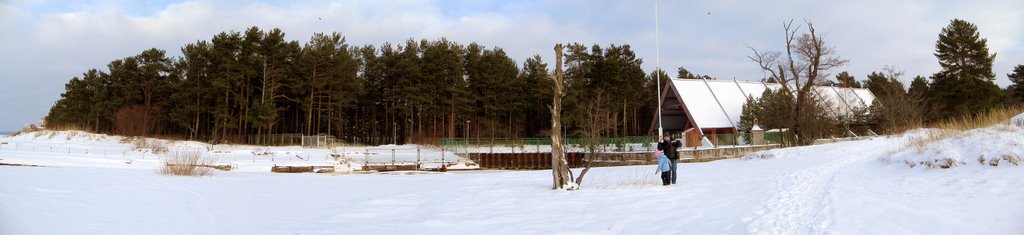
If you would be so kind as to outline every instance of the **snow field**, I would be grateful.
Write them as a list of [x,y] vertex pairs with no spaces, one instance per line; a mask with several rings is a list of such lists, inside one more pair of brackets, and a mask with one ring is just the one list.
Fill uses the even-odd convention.
[[[418,174],[403,172],[341,175],[268,173],[261,164],[318,162],[316,157],[300,160],[283,157],[273,162],[252,155],[250,146],[222,146],[224,158],[240,156],[252,170],[219,172],[211,177],[168,177],[153,170],[161,162],[145,153],[131,152],[131,167],[117,157],[83,156],[69,157],[64,153],[31,152],[0,147],[0,163],[19,162],[53,167],[0,167],[0,234],[458,234],[935,234],[1019,234],[1024,228],[1024,166],[979,164],[975,161],[947,169],[908,166],[899,160],[930,161],[935,156],[907,146],[907,142],[922,130],[904,135],[764,151],[739,159],[679,165],[679,185],[661,186],[652,166],[592,168],[579,191],[552,191],[550,171],[483,171]],[[939,151],[956,151],[968,161],[974,153],[1015,153],[1021,149],[1004,147],[1018,142],[1024,130],[1005,126],[978,129],[924,146]],[[267,151],[298,151],[315,156],[323,151],[283,147]],[[1,139],[19,144],[49,144],[44,140],[10,140],[21,136]],[[90,144],[78,139],[80,145],[118,147],[108,142]],[[368,149],[338,151],[342,153],[373,152]]]

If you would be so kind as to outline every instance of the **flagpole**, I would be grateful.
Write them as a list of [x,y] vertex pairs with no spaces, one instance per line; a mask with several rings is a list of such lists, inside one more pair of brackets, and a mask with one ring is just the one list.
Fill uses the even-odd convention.
[[658,0],[655,0],[655,24],[656,54],[656,66],[655,75],[657,87],[657,108],[658,130],[658,134],[659,142],[664,134],[662,120],[662,108],[661,91],[660,82],[661,84],[660,75],[661,68],[660,65],[660,40],[659,36]]

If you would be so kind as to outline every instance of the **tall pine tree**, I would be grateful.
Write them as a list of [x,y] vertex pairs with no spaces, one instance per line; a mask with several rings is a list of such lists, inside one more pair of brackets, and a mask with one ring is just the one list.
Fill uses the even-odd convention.
[[1007,89],[1008,96],[1016,103],[1020,103],[1024,102],[1024,64],[1020,64],[1015,67],[1012,73],[1006,75],[1012,83]]
[[942,70],[932,76],[932,82],[929,86],[932,94],[928,100],[932,109],[930,120],[944,119],[958,116],[976,114],[998,106],[1001,98],[1001,90],[992,82],[995,76],[992,70],[992,64],[995,58],[995,54],[990,54],[987,45],[987,39],[980,37],[975,24],[955,18],[947,27],[943,28],[936,43],[936,55]]

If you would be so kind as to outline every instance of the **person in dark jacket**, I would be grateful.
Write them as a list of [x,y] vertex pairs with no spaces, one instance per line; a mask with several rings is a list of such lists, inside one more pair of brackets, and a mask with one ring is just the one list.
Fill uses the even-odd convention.
[[669,136],[663,136],[662,141],[658,143],[657,148],[658,150],[662,150],[666,156],[671,162],[670,167],[670,178],[671,184],[676,184],[677,172],[677,163],[679,158],[677,148],[683,146],[679,140],[673,139]]

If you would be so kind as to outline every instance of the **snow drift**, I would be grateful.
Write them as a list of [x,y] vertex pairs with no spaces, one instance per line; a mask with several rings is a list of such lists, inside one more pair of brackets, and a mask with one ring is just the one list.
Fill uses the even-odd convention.
[[988,127],[964,131],[960,131],[944,129],[920,129],[906,132],[893,148],[891,154],[880,158],[883,162],[893,164],[901,164],[911,167],[938,168],[965,167],[995,167],[1020,166],[1024,157],[1024,114],[1020,114],[1007,121]]

